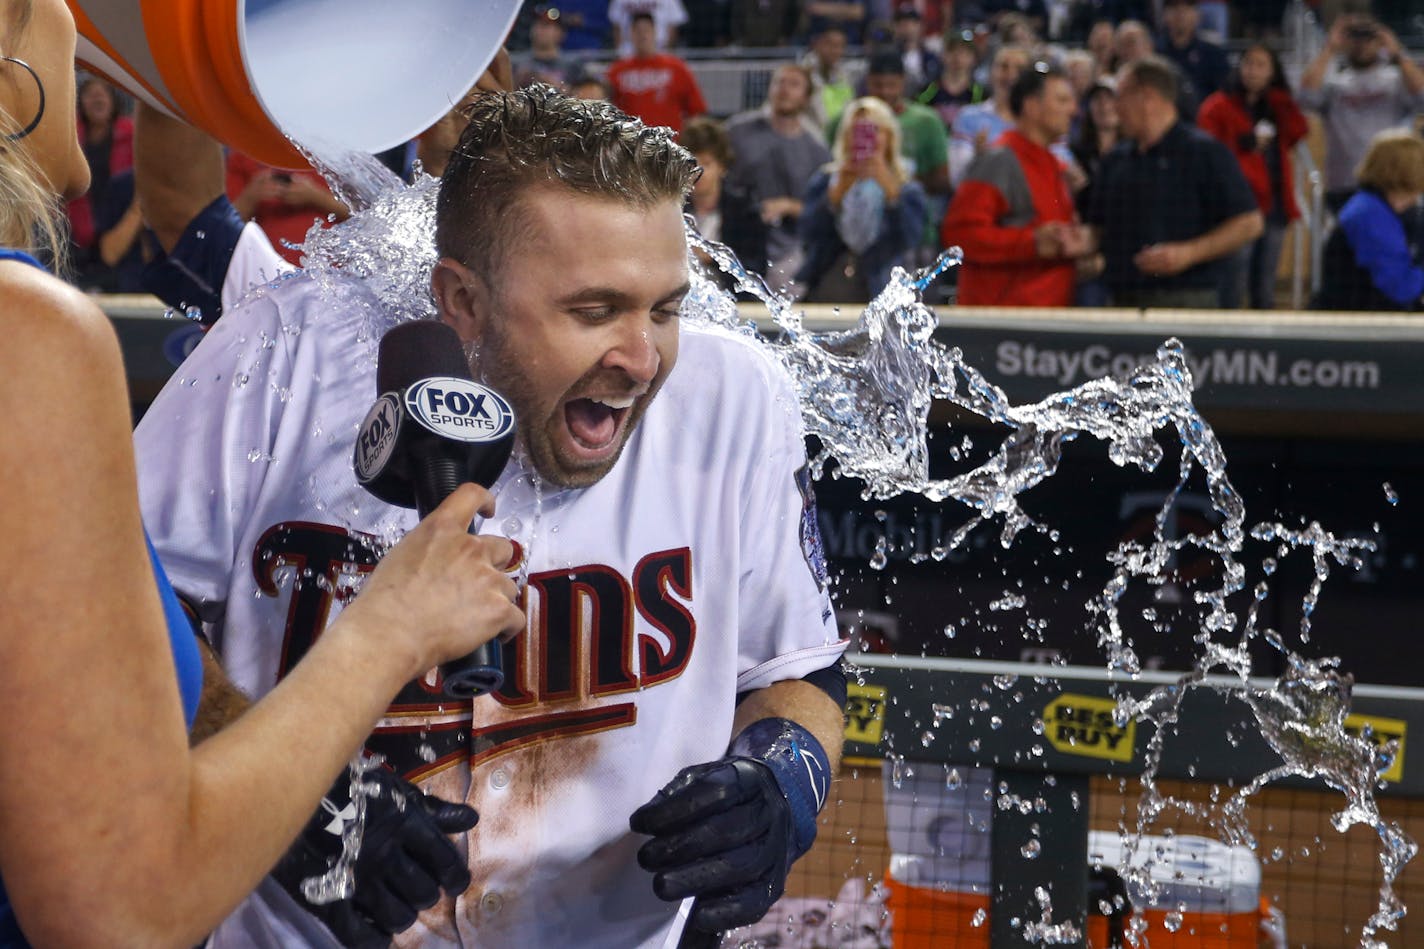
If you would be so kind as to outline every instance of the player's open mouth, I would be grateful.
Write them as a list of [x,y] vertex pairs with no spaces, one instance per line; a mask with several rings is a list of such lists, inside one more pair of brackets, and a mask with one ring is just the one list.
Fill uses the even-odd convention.
[[583,453],[597,455],[605,453],[616,446],[630,410],[637,400],[633,395],[571,399],[565,403],[564,411],[566,424],[575,447]]

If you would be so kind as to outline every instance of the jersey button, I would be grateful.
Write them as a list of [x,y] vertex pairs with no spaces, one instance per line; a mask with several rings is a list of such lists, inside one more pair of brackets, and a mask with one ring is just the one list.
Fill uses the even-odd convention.
[[497,790],[503,790],[508,786],[510,779],[509,773],[504,768],[497,768],[491,774],[489,780],[491,787]]
[[501,911],[503,904],[503,898],[501,894],[497,892],[486,892],[481,899],[480,904],[483,912],[489,915],[496,915]]

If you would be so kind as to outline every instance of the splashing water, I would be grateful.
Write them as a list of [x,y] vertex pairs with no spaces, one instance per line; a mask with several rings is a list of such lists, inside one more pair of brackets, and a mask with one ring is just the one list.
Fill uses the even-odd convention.
[[1040,907],[1041,917],[1038,921],[1027,921],[1024,926],[1024,938],[1028,943],[1038,945],[1069,945],[1081,943],[1083,939],[1082,932],[1072,921],[1052,922],[1052,904],[1050,895],[1044,887],[1036,887],[1034,893]]
[[[1395,930],[1404,910],[1392,883],[1417,848],[1396,824],[1382,820],[1372,797],[1382,763],[1373,747],[1343,729],[1350,683],[1328,660],[1313,662],[1289,650],[1280,635],[1255,625],[1267,588],[1261,580],[1240,622],[1227,600],[1247,587],[1241,551],[1247,538],[1278,543],[1278,558],[1298,549],[1310,553],[1316,573],[1302,608],[1301,642],[1309,642],[1311,614],[1331,565],[1356,566],[1369,542],[1337,540],[1317,523],[1298,531],[1267,523],[1247,531],[1245,505],[1226,475],[1226,458],[1216,435],[1192,404],[1192,377],[1182,343],[1169,338],[1150,361],[1125,375],[1094,380],[1031,404],[1016,405],[954,349],[932,338],[939,322],[920,296],[939,275],[963,259],[957,248],[946,251],[931,267],[911,275],[900,269],[849,331],[809,333],[793,305],[740,265],[728,248],[704,240],[689,226],[689,242],[730,279],[734,289],[759,299],[778,332],[769,338],[740,314],[735,299],[699,269],[683,306],[683,321],[720,326],[754,340],[786,369],[796,384],[804,426],[819,446],[810,460],[814,474],[860,479],[866,500],[915,493],[935,502],[951,500],[966,506],[964,520],[933,554],[939,560],[982,525],[1000,518],[999,541],[1005,548],[1032,522],[1018,497],[1056,472],[1064,443],[1087,436],[1101,441],[1113,463],[1154,472],[1165,456],[1158,434],[1168,434],[1183,446],[1174,484],[1155,516],[1150,540],[1124,543],[1106,556],[1112,573],[1090,611],[1110,670],[1135,677],[1142,667],[1119,618],[1119,605],[1133,582],[1163,583],[1173,560],[1189,547],[1212,555],[1221,566],[1217,585],[1192,592],[1200,613],[1200,654],[1190,674],[1139,699],[1120,698],[1117,716],[1154,723],[1135,836],[1140,837],[1166,809],[1197,807],[1162,796],[1155,783],[1155,768],[1184,696],[1220,669],[1236,677],[1229,692],[1248,707],[1282,762],[1245,785],[1221,809],[1214,822],[1226,840],[1250,840],[1243,812],[1252,793],[1286,775],[1322,779],[1347,798],[1334,823],[1340,831],[1361,822],[1377,831],[1384,875],[1378,908],[1362,929],[1361,946],[1376,949],[1380,929]],[[364,158],[322,158],[316,163],[357,214],[333,228],[313,228],[304,246],[304,266],[312,278],[363,312],[370,339],[397,322],[436,315],[429,290],[437,181],[423,175],[408,188]],[[947,402],[1009,431],[1000,446],[980,465],[950,478],[931,478],[927,415],[935,402]],[[1167,526],[1180,493],[1200,477],[1221,522],[1207,534],[1169,537]],[[1283,655],[1288,672],[1269,688],[1251,684],[1249,644],[1261,637]],[[1043,920],[1027,923],[1046,945],[1060,940],[1045,900]],[[1136,945],[1145,924],[1137,917],[1129,934]],[[999,609],[1018,609],[1015,596],[1001,601]]]
[[[379,782],[367,780],[366,775],[381,767],[384,760],[381,756],[367,757],[359,751],[349,764],[350,783],[349,788],[350,805],[341,813],[331,811],[333,819],[341,822],[342,851],[335,863],[322,875],[305,879],[301,883],[302,894],[312,905],[322,905],[353,897],[355,889],[354,868],[364,834],[366,813],[368,800],[380,791]],[[321,805],[331,810],[329,803],[324,799]]]
[[[1245,838],[1245,804],[1263,786],[1285,777],[1318,778],[1344,794],[1348,806],[1332,819],[1337,831],[1362,823],[1376,831],[1383,877],[1378,906],[1362,929],[1361,947],[1377,949],[1380,929],[1395,930],[1405,910],[1392,885],[1418,848],[1396,823],[1382,819],[1373,797],[1382,763],[1372,745],[1344,730],[1350,691],[1329,661],[1313,662],[1287,649],[1278,635],[1263,635],[1284,657],[1288,671],[1271,689],[1250,686],[1250,642],[1260,635],[1255,622],[1267,588],[1260,584],[1233,646],[1213,639],[1238,627],[1227,598],[1245,588],[1247,569],[1239,558],[1247,536],[1245,504],[1226,476],[1226,457],[1214,432],[1191,403],[1193,382],[1183,347],[1173,338],[1158,349],[1155,360],[1122,377],[1096,380],[1025,406],[1015,406],[954,350],[932,339],[937,320],[918,296],[939,273],[962,260],[957,248],[944,253],[932,268],[912,276],[899,270],[849,332],[808,334],[788,303],[743,269],[730,251],[692,235],[692,242],[744,291],[760,298],[783,334],[768,346],[797,381],[805,426],[820,442],[821,452],[813,461],[818,475],[832,458],[838,475],[861,478],[866,499],[913,491],[935,501],[953,498],[977,512],[953,534],[946,547],[959,546],[979,523],[1002,515],[1001,544],[1007,547],[1029,521],[1017,497],[1056,471],[1063,443],[1086,434],[1105,442],[1110,460],[1152,472],[1165,455],[1155,436],[1173,431],[1183,447],[1175,485],[1156,514],[1151,541],[1123,543],[1107,557],[1114,571],[1097,603],[1098,637],[1111,670],[1135,676],[1142,668],[1119,619],[1119,605],[1133,580],[1161,583],[1173,558],[1190,546],[1215,555],[1222,568],[1219,587],[1194,592],[1202,609],[1199,657],[1192,672],[1175,686],[1158,687],[1141,700],[1120,699],[1119,725],[1134,717],[1155,724],[1130,853],[1166,808],[1192,806],[1164,798],[1155,782],[1156,767],[1183,697],[1215,670],[1225,669],[1241,682],[1231,692],[1247,705],[1281,762],[1239,789],[1214,820],[1228,843]],[[927,421],[929,405],[941,399],[1011,430],[999,448],[984,464],[952,479],[928,478]],[[1248,532],[1253,539],[1279,542],[1277,559],[1298,548],[1310,552],[1315,574],[1302,604],[1301,643],[1309,643],[1311,618],[1332,562],[1359,569],[1358,551],[1375,549],[1370,541],[1336,539],[1315,522],[1302,531],[1265,523]],[[1168,538],[1166,526],[1177,498],[1200,469],[1221,524],[1209,534]],[[730,298],[706,287],[686,317],[744,327]],[[1131,869],[1139,889],[1153,895],[1150,858]],[[991,603],[990,610],[1016,607],[1017,597]]]

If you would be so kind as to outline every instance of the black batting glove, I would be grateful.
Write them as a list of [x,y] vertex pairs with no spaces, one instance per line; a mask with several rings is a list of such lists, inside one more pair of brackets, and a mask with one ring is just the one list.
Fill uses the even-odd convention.
[[824,802],[829,781],[829,766],[820,744],[800,726],[784,719],[766,719],[749,726],[732,745],[731,754],[717,761],[686,768],[629,818],[632,831],[653,836],[637,853],[639,865],[652,873],[655,894],[668,902],[697,896],[688,924],[694,929],[715,932],[750,924],[762,918],[783,892],[791,865],[814,843],[817,814]]
[[448,835],[469,831],[479,818],[472,808],[430,796],[386,768],[378,768],[362,773],[360,781],[377,787],[367,796],[364,832],[354,867],[354,896],[324,904],[312,904],[302,894],[302,881],[323,875],[335,865],[342,851],[342,830],[356,815],[350,796],[351,770],[344,771],[310,821],[271,874],[301,906],[324,923],[341,944],[359,949],[389,946],[392,936],[414,924],[420,911],[438,903],[442,890],[452,894],[462,893],[471,884],[468,867]]

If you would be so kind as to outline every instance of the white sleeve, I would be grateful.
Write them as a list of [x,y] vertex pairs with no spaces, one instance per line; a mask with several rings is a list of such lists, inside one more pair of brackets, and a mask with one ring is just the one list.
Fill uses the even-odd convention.
[[278,310],[270,298],[256,298],[224,315],[177,370],[144,415],[134,434],[141,508],[146,528],[176,590],[200,604],[225,602],[244,523],[255,503],[272,459],[277,426],[284,408],[280,393],[291,388],[290,336],[282,331]]
[[762,421],[747,453],[746,503],[742,511],[739,665],[738,692],[756,689],[784,679],[799,678],[827,666],[844,651],[828,591],[827,567],[806,455],[798,400],[790,380],[780,368],[763,361],[765,403],[759,412]]
[[267,236],[255,222],[248,222],[242,230],[227,269],[221,290],[221,305],[224,313],[230,312],[247,294],[253,287],[268,284],[295,268],[275,250]]

